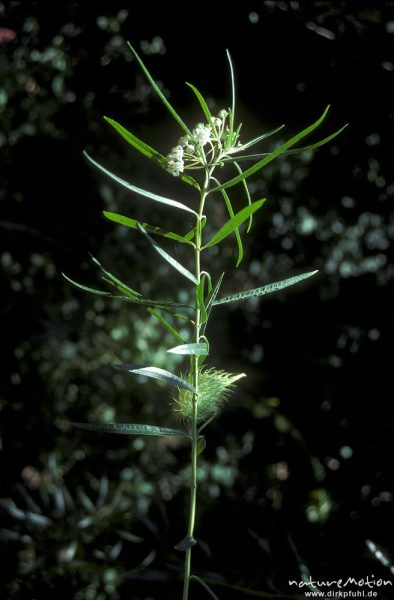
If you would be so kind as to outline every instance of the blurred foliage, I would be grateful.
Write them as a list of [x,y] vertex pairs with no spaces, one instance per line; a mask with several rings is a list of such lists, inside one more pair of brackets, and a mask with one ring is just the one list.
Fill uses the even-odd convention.
[[[114,362],[136,359],[169,368],[167,349],[174,341],[142,311],[111,300],[93,299],[71,288],[60,276],[61,271],[94,287],[99,275],[90,265],[89,251],[125,281],[148,295],[173,296],[184,302],[186,291],[152,255],[143,238],[104,222],[99,210],[114,210],[156,224],[153,209],[99,178],[81,158],[84,147],[115,171],[142,185],[180,199],[184,191],[177,182],[135,157],[101,120],[102,113],[113,117],[167,154],[178,135],[132,62],[124,40],[132,39],[192,124],[200,118],[182,81],[187,78],[226,106],[224,48],[230,47],[236,68],[245,135],[277,126],[283,119],[296,129],[331,101],[331,129],[349,120],[350,128],[329,148],[286,158],[267,167],[253,183],[254,196],[268,195],[270,202],[248,242],[246,261],[234,271],[235,244],[211,256],[209,270],[226,272],[224,292],[253,287],[312,267],[321,269],[321,278],[297,291],[261,303],[252,298],[242,307],[225,307],[211,325],[216,367],[249,373],[246,383],[207,432],[207,446],[201,456],[199,538],[195,561],[199,572],[220,582],[220,598],[240,597],[230,583],[268,592],[285,588],[288,577],[298,577],[304,563],[316,577],[388,572],[364,543],[367,538],[393,556],[394,547],[387,523],[392,517],[392,442],[387,391],[390,387],[393,267],[390,245],[394,235],[392,158],[393,88],[392,46],[394,31],[391,2],[365,2],[350,9],[347,3],[268,1],[235,7],[227,14],[211,5],[211,20],[222,23],[221,31],[205,31],[206,41],[197,54],[192,46],[193,33],[201,37],[200,25],[186,25],[179,14],[123,4],[63,2],[53,10],[40,1],[0,3],[0,157],[2,166],[0,240],[3,385],[0,397],[2,450],[1,533],[4,598],[41,598],[55,590],[58,597],[81,599],[178,597],[181,561],[172,547],[184,536],[185,486],[188,482],[187,449],[180,440],[149,441],[71,431],[64,420],[133,421],[171,425],[167,389],[152,381],[139,385],[109,367]],[[222,226],[227,213],[219,200],[211,206],[213,225]],[[171,228],[184,232],[190,224],[171,214]]]

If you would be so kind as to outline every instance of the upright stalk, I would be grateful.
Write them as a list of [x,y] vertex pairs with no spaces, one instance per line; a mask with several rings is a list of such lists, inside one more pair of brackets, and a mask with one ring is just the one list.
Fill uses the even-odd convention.
[[[199,370],[198,357],[196,354],[191,360],[191,370],[195,392],[193,395],[193,403],[191,439],[191,473],[190,496],[188,521],[187,538],[192,544],[186,549],[185,558],[184,575],[183,600],[188,600],[189,587],[191,574],[191,557],[192,545],[195,521],[197,489],[197,462],[198,452],[197,448],[198,438],[197,426],[198,410],[197,406],[198,400]],[[199,285],[201,276],[201,265],[200,261],[202,238],[202,232],[201,223],[204,207],[206,197],[209,191],[209,183],[213,168],[206,167],[206,172],[204,185],[201,191],[200,199],[199,210],[196,222],[195,235],[195,276],[197,281],[196,285],[194,331],[194,339],[195,343],[199,343],[200,337],[201,317],[197,293],[197,286]]]

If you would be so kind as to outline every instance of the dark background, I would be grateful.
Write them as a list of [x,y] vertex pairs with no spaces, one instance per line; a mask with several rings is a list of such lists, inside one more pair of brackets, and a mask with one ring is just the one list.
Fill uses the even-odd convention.
[[[394,233],[392,156],[394,3],[270,1],[260,2],[194,4],[105,2],[0,2],[1,306],[1,525],[3,599],[42,599],[53,595],[78,600],[179,598],[182,556],[172,548],[185,534],[188,449],[176,440],[104,436],[72,429],[64,421],[141,422],[173,426],[168,388],[115,373],[110,365],[120,359],[182,370],[164,351],[174,342],[144,313],[125,304],[84,294],[67,284],[60,272],[98,288],[101,279],[89,259],[89,252],[98,257],[108,269],[145,294],[169,298],[186,292],[183,279],[158,261],[139,234],[111,224],[100,215],[105,208],[183,233],[191,227],[187,217],[126,193],[93,170],[82,157],[83,149],[135,184],[190,203],[190,190],[142,158],[110,129],[100,117],[108,114],[166,155],[182,133],[147,84],[124,42],[131,41],[190,126],[203,119],[185,81],[191,81],[207,96],[215,113],[231,103],[225,49],[230,48],[236,72],[239,120],[243,122],[242,141],[285,123],[288,127],[274,139],[283,141],[315,120],[330,102],[330,116],[313,140],[349,123],[342,135],[318,151],[280,158],[252,178],[253,199],[266,195],[269,200],[246,240],[244,263],[235,271],[235,241],[229,237],[221,252],[207,256],[206,268],[217,277],[225,269],[224,292],[235,292],[317,268],[318,278],[258,302],[230,305],[215,312],[209,332],[212,343],[211,365],[248,375],[207,433],[207,448],[201,458],[199,504],[193,566],[222,599],[293,595],[287,579],[369,577],[389,579],[394,548],[392,531],[393,473],[392,385],[393,265],[389,249]],[[209,206],[212,228],[219,228],[227,218],[219,196]],[[236,207],[243,206],[242,190],[233,189]],[[204,597],[203,588],[192,587],[191,598]],[[269,139],[261,151],[274,147]]]

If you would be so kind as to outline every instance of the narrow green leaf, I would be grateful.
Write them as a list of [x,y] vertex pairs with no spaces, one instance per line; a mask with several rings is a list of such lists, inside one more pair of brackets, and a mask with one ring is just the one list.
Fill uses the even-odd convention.
[[141,153],[149,158],[155,158],[160,161],[164,161],[164,157],[162,155],[129,131],[116,121],[108,117],[104,116],[104,120],[116,130],[127,142]]
[[[86,292],[115,299],[134,303],[146,307],[154,307],[166,310],[172,308],[186,308],[191,309],[191,307],[187,305],[170,301],[164,301],[138,298],[133,296],[118,296],[105,291],[94,289],[78,283],[71,279],[62,272],[63,277],[74,286]],[[102,278],[109,283],[112,283],[110,279]]]
[[189,344],[183,344],[167,350],[167,352],[175,354],[186,355],[191,355],[204,356],[208,355],[208,348],[206,343],[191,343]]
[[187,134],[191,133],[189,129],[164,95],[156,83],[146,67],[144,63],[136,51],[128,41],[128,45],[130,49],[153,88],[156,92],[161,100],[178,123]]
[[[247,183],[245,179],[241,181],[243,182],[242,183],[246,194],[248,205],[251,206],[252,202]],[[250,215],[247,229],[247,233],[249,233],[253,223],[253,217],[254,216]],[[234,161],[234,165],[238,172],[238,173],[242,175],[243,173],[242,169],[236,161]],[[239,262],[237,265],[238,266]]]
[[101,264],[95,257],[91,255],[92,260],[109,279],[112,284],[121,292],[127,296],[131,298],[140,299],[142,295],[131,288],[125,284],[112,274],[104,268]]
[[198,283],[196,292],[197,296],[197,300],[200,312],[200,322],[202,326],[207,320],[207,316],[205,304],[205,285],[206,277],[205,275],[201,275],[199,283]]
[[163,204],[178,208],[196,215],[195,211],[194,211],[181,203],[177,201],[163,197],[135,186],[124,180],[108,170],[97,162],[92,158],[85,152],[83,153],[89,161],[97,168],[121,185],[134,192],[138,194],[149,198],[150,199]]
[[133,365],[126,365],[113,365],[117,368],[134,374],[141,375],[161,380],[176,386],[181,387],[195,393],[194,387],[187,381],[175,375],[170,372],[163,369],[152,366],[148,367],[136,367]]
[[147,237],[154,248],[170,265],[187,278],[195,284],[197,284],[197,280],[195,276],[172,257],[159,246],[151,237],[143,227],[139,226],[140,231]]
[[[314,150],[326,144],[333,139],[339,135],[349,125],[345,124],[344,126],[335,132],[313,144],[295,149],[290,150],[283,152],[282,156],[292,155]],[[254,160],[260,157],[268,157],[272,153],[256,153],[254,154],[237,156],[237,161],[247,161]],[[235,161],[233,157],[223,160],[227,163],[230,162],[234,164]]]
[[295,284],[303,280],[313,276],[318,273],[318,269],[314,271],[294,276],[290,278],[276,282],[267,285],[224,297],[214,301],[212,305],[217,305],[241,300],[253,297],[260,296],[278,291]]
[[[238,267],[241,262],[243,258],[243,246],[241,238],[238,227],[234,231],[236,238],[238,249],[238,256],[236,266]],[[220,190],[226,205],[230,218],[234,218],[235,214],[232,207],[231,201],[228,195],[225,190]],[[220,187],[220,181],[213,177],[212,176],[212,180],[216,182]]]
[[190,88],[191,88],[197,98],[199,102],[203,112],[207,120],[207,123],[210,124],[212,116],[208,106],[204,98],[197,88],[193,85],[190,83],[186,82],[186,85]]
[[137,424],[115,423],[108,424],[96,423],[76,423],[72,422],[71,424],[76,427],[82,429],[101,432],[128,435],[138,435],[161,436],[191,437],[187,433],[182,431],[144,424]]
[[[165,327],[181,342],[185,342],[185,340],[181,334],[161,315],[156,311],[151,308],[147,308],[147,311],[153,316]],[[179,315],[174,315],[177,316]]]
[[282,125],[278,127],[271,131],[261,135],[247,142],[236,149],[238,151],[236,152],[245,150],[250,147],[271,136],[275,134],[285,127],[285,125]]
[[244,208],[237,213],[221,228],[203,248],[207,248],[213,246],[221,241],[231,233],[245,221],[252,214],[262,207],[266,199],[263,199],[252,203],[252,205]]
[[208,300],[207,306],[207,310],[208,318],[209,318],[210,313],[215,302],[216,298],[221,286],[223,278],[224,278],[224,271],[220,276]]
[[226,53],[229,64],[231,80],[231,99],[232,97],[230,116],[229,121],[231,136],[234,130],[235,105],[235,80],[233,67],[231,58],[230,53],[228,49],[226,49]]
[[205,449],[207,445],[206,443],[206,439],[204,435],[202,435],[198,437],[197,444],[197,456],[199,456]]
[[306,136],[313,132],[324,120],[329,110],[329,104],[319,119],[309,126],[291,138],[286,142],[277,148],[267,156],[245,171],[242,174],[235,177],[223,184],[222,184],[220,188],[215,188],[210,191],[219,191],[219,189],[226,189],[235,185],[256,172],[297,143]]
[[70,283],[76,287],[86,292],[102,296],[111,296],[113,295],[109,292],[104,291],[95,289],[81,284],[73,280],[63,273],[61,273],[64,278]]
[[163,229],[159,227],[150,225],[146,223],[142,223],[135,219],[129,218],[119,214],[106,211],[103,211],[103,215],[109,220],[125,226],[130,228],[138,230],[140,226],[150,233],[164,237],[182,243],[186,243],[194,247],[194,244],[187,238],[172,232]]

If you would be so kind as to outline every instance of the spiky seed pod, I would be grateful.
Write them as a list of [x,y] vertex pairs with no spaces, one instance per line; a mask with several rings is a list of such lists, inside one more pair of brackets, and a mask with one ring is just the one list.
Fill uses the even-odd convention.
[[[243,373],[239,374],[231,374],[221,370],[212,368],[203,370],[199,374],[197,408],[197,416],[198,420],[206,419],[215,412],[224,402],[234,387],[234,383],[239,379],[247,375]],[[183,388],[178,388],[178,394],[173,399],[173,408],[180,418],[191,419],[193,410],[193,393]]]

